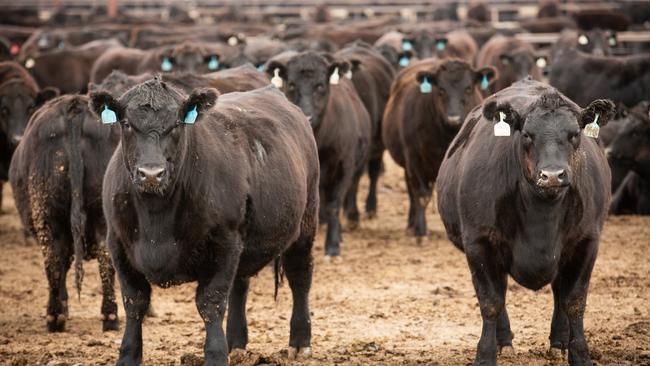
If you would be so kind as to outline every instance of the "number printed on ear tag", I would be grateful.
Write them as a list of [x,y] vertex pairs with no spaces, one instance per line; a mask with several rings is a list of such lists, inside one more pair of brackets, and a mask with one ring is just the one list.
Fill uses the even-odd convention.
[[487,90],[489,83],[488,79],[487,74],[484,74],[482,77],[482,79],[480,85],[481,90]]
[[274,86],[278,88],[282,88],[283,84],[283,80],[282,79],[279,75],[280,70],[278,69],[280,68],[275,68],[274,71],[274,75],[271,81]]
[[101,119],[103,124],[112,124],[116,122],[117,122],[117,118],[116,114],[113,110],[109,109],[107,105],[105,105],[103,110],[101,113]]
[[339,76],[339,69],[340,68],[336,67],[335,68],[331,76],[330,75],[329,83],[332,85],[338,85],[340,77]]
[[586,125],[583,132],[586,136],[594,138],[598,138],[599,134],[599,129],[600,129],[598,125],[599,114],[597,112],[596,114],[593,122]]
[[192,110],[189,110],[186,114],[184,121],[184,123],[189,124],[194,124],[196,121],[198,114],[197,108],[195,105]]
[[432,90],[432,86],[428,80],[428,78],[427,77],[423,77],[423,79],[420,85],[420,89],[421,93],[426,94],[431,93]]
[[399,60],[399,66],[403,67],[407,67],[409,65],[410,61],[408,57],[406,56],[402,56]]
[[404,40],[402,44],[403,50],[406,51],[411,51],[413,47],[412,43],[410,41],[406,40]]
[[495,124],[494,129],[494,136],[501,137],[507,137],[511,135],[510,126],[509,124],[504,121],[506,116],[504,112],[499,112],[500,118],[499,122]]

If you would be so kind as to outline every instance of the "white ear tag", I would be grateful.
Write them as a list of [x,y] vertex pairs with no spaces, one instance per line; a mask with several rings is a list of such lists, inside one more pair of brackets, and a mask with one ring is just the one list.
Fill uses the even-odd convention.
[[600,129],[598,125],[599,114],[597,112],[596,114],[593,122],[586,125],[583,131],[583,132],[586,136],[594,138],[598,138],[599,134],[599,129]]
[[578,37],[578,43],[581,45],[587,45],[589,42],[589,40],[586,35],[583,34]]
[[346,78],[351,80],[353,75],[352,70],[348,70],[345,75]]
[[506,116],[507,115],[503,112],[499,112],[500,120],[494,126],[494,136],[501,137],[507,137],[511,135],[510,126],[509,124],[504,121]]
[[237,37],[235,36],[231,36],[227,41],[228,45],[230,46],[234,46],[238,45],[239,41]]
[[280,70],[279,68],[275,68],[274,71],[274,76],[271,80],[272,84],[276,87],[278,88],[282,88],[283,84],[283,80],[282,79],[279,75]]
[[332,74],[329,79],[329,83],[332,85],[338,85],[339,83],[340,78],[339,75],[339,68],[337,67],[336,66]]
[[536,63],[537,67],[542,69],[546,67],[547,65],[547,60],[544,58],[543,57],[539,57],[536,61]]
[[28,58],[25,62],[25,67],[28,69],[30,69],[34,67],[35,65],[35,60],[32,58]]

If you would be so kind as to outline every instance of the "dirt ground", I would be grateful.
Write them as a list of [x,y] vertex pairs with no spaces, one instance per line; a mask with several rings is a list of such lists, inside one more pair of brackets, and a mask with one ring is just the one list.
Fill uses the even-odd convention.
[[[342,263],[323,263],[324,231],[319,233],[315,250],[315,271],[311,300],[314,358],[302,364],[308,365],[465,365],[471,363],[480,334],[481,320],[464,255],[453,247],[447,239],[439,217],[432,207],[427,217],[433,235],[419,247],[405,232],[407,196],[401,170],[387,157],[387,170],[381,181],[379,218],[371,221],[365,220],[357,231],[344,233]],[[47,287],[40,247],[22,245],[20,225],[9,189],[5,187],[4,214],[0,219],[0,365],[94,365],[115,364],[122,331],[102,333],[100,318],[100,283],[96,262],[85,262],[86,275],[80,302],[71,297],[69,319],[65,333],[48,334],[45,327]],[[650,217],[613,217],[607,221],[591,285],[585,319],[585,328],[593,359],[599,365],[650,365]],[[155,289],[154,302],[158,317],[147,319],[144,325],[144,365],[169,365],[192,364],[192,360],[201,357],[204,337],[203,324],[194,305],[194,283],[165,290]],[[278,300],[274,302],[272,272],[269,267],[252,280],[248,304],[249,339],[248,354],[238,365],[290,365],[286,358],[291,304],[290,290],[286,284],[281,288]],[[499,358],[499,365],[567,365],[567,360],[553,360],[546,355],[552,310],[552,296],[548,286],[535,293],[510,281],[507,303],[514,334],[514,352]],[[70,271],[68,287],[73,294],[73,275]],[[120,303],[119,315],[123,325],[123,310]]]

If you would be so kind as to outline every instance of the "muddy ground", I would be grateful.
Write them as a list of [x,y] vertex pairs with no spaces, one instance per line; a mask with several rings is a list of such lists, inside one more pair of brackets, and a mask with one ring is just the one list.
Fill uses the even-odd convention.
[[[379,217],[372,221],[364,220],[357,231],[344,233],[342,263],[323,263],[324,231],[319,232],[315,250],[315,271],[311,302],[313,330],[313,359],[302,364],[313,365],[464,365],[471,363],[480,333],[481,320],[464,255],[453,247],[447,239],[439,217],[433,208],[429,209],[431,237],[419,247],[405,232],[407,196],[401,170],[387,157],[387,170],[381,182]],[[65,333],[49,334],[44,327],[47,290],[40,247],[22,245],[20,226],[9,188],[5,188],[4,214],[0,219],[0,365],[94,365],[115,364],[122,332],[101,333],[100,311],[100,283],[96,262],[85,262],[86,274],[80,301],[70,299],[70,316]],[[650,217],[614,217],[607,220],[589,294],[585,326],[592,357],[598,365],[650,365]],[[144,365],[171,365],[190,364],[193,358],[202,356],[203,326],[194,304],[194,284],[187,284],[166,290],[155,289],[154,302],[158,317],[146,319],[144,327]],[[271,269],[266,269],[252,280],[248,304],[249,339],[248,354],[240,365],[272,364],[289,365],[286,357],[291,303],[290,290],[285,283],[277,300],[273,301],[273,278]],[[514,352],[499,358],[499,365],[565,365],[568,361],[551,359],[546,355],[552,310],[552,296],[548,287],[534,293],[510,281],[507,303],[514,334]],[[68,291],[73,292],[73,275],[71,271],[68,278]],[[123,322],[123,311],[120,304],[119,315]]]

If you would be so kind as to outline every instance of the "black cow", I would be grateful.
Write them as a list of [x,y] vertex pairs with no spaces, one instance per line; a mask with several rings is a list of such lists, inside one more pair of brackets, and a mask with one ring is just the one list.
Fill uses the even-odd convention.
[[609,161],[614,171],[623,169],[630,170],[615,191],[611,206],[611,214],[633,214],[650,215],[650,103],[644,102],[629,110],[627,121],[611,143],[609,149]]
[[572,48],[568,48],[556,53],[550,68],[549,83],[575,102],[582,106],[597,98],[607,98],[624,104],[628,107],[632,107],[642,101],[650,99],[650,89],[646,86],[650,85],[650,54],[643,54],[621,57],[609,56],[611,57],[589,55]]
[[407,39],[403,33],[395,31],[391,31],[383,35],[374,43],[374,47],[378,50],[387,61],[393,66],[396,71],[408,66],[411,62],[415,61],[417,57],[411,40]]
[[615,31],[605,31],[598,29],[588,31],[564,30],[560,35],[558,40],[553,45],[551,55],[552,57],[561,50],[568,48],[574,48],[582,52],[599,56],[611,55],[614,48],[618,47],[618,42]]
[[[189,281],[198,281],[196,303],[206,328],[205,365],[227,365],[228,350],[245,348],[247,341],[245,307],[249,278],[275,259],[277,272],[282,267],[289,281],[294,301],[289,344],[291,355],[309,356],[311,332],[308,298],[312,271],[311,249],[317,225],[319,168],[316,145],[308,122],[302,113],[271,86],[246,93],[232,93],[218,97],[216,89],[198,88],[190,96],[155,77],[130,89],[117,100],[107,93],[91,93],[91,108],[107,123],[118,121],[121,128],[121,140],[107,168],[103,188],[104,211],[108,226],[107,244],[120,281],[126,316],[126,325],[117,365],[141,364],[142,354],[142,321],[150,300],[151,284],[166,287]],[[222,325],[228,298],[227,341]]]
[[[512,346],[512,335],[505,305],[508,273],[523,287],[537,290],[551,282],[555,304],[550,336],[551,350],[569,350],[569,364],[574,365],[592,365],[583,329],[583,319],[589,281],[610,199],[610,171],[603,151],[596,140],[583,134],[584,127],[596,119],[604,126],[614,113],[614,103],[599,99],[583,109],[548,85],[527,78],[485,100],[482,105],[472,111],[448,150],[441,167],[437,185],[438,208],[449,238],[455,246],[465,252],[480,306],[483,328],[474,365],[496,365],[497,349]],[[512,137],[493,137],[497,120]]]
[[[266,72],[275,77],[276,72],[282,80],[282,89],[290,101],[299,106],[310,122],[317,142],[320,162],[320,181],[321,221],[328,224],[325,246],[325,256],[340,256],[341,231],[339,216],[340,210],[345,200],[348,204],[344,210],[352,228],[358,225],[358,211],[356,200],[357,187],[369,157],[371,138],[371,126],[370,117],[352,83],[345,76],[350,66],[347,61],[331,60],[310,51],[290,56],[287,61],[287,52],[267,62]],[[337,84],[332,85],[335,79]]]
[[2,187],[8,179],[8,169],[14,150],[22,138],[30,116],[46,101],[57,96],[59,91],[54,88],[49,88],[40,89],[37,83],[27,71],[15,62],[0,62],[0,213],[2,204]]
[[[383,164],[383,154],[385,149],[382,139],[381,128],[384,111],[390,95],[390,89],[394,76],[394,71],[391,65],[383,58],[381,54],[366,43],[359,41],[337,52],[334,56],[349,62],[351,66],[351,79],[359,96],[370,115],[372,130],[371,150],[368,164],[369,188],[365,209],[370,219],[377,215],[377,185]],[[354,206],[346,211],[354,215]],[[358,212],[357,217],[351,219],[358,222]],[[353,202],[346,202],[347,207]]]
[[10,179],[16,204],[26,235],[34,236],[43,249],[45,268],[49,286],[49,298],[47,308],[47,329],[51,332],[63,331],[68,313],[68,295],[66,287],[66,274],[75,256],[76,292],[80,292],[83,275],[82,259],[98,258],[103,296],[101,307],[103,330],[117,330],[118,324],[114,288],[114,271],[105,247],[106,227],[102,212],[101,193],[102,180],[106,166],[119,139],[119,130],[115,128],[101,128],[88,108],[88,96],[66,95],[49,102],[36,112],[32,118],[23,140],[18,147],[11,162]]
[[425,212],[432,195],[432,191],[444,153],[461,126],[468,112],[482,100],[478,87],[485,78],[491,83],[495,80],[495,70],[491,67],[475,70],[465,61],[425,59],[402,71],[397,77],[393,85],[390,98],[384,115],[382,132],[384,144],[397,164],[404,168],[410,203],[408,219],[408,227],[416,236],[419,243],[427,233]]

